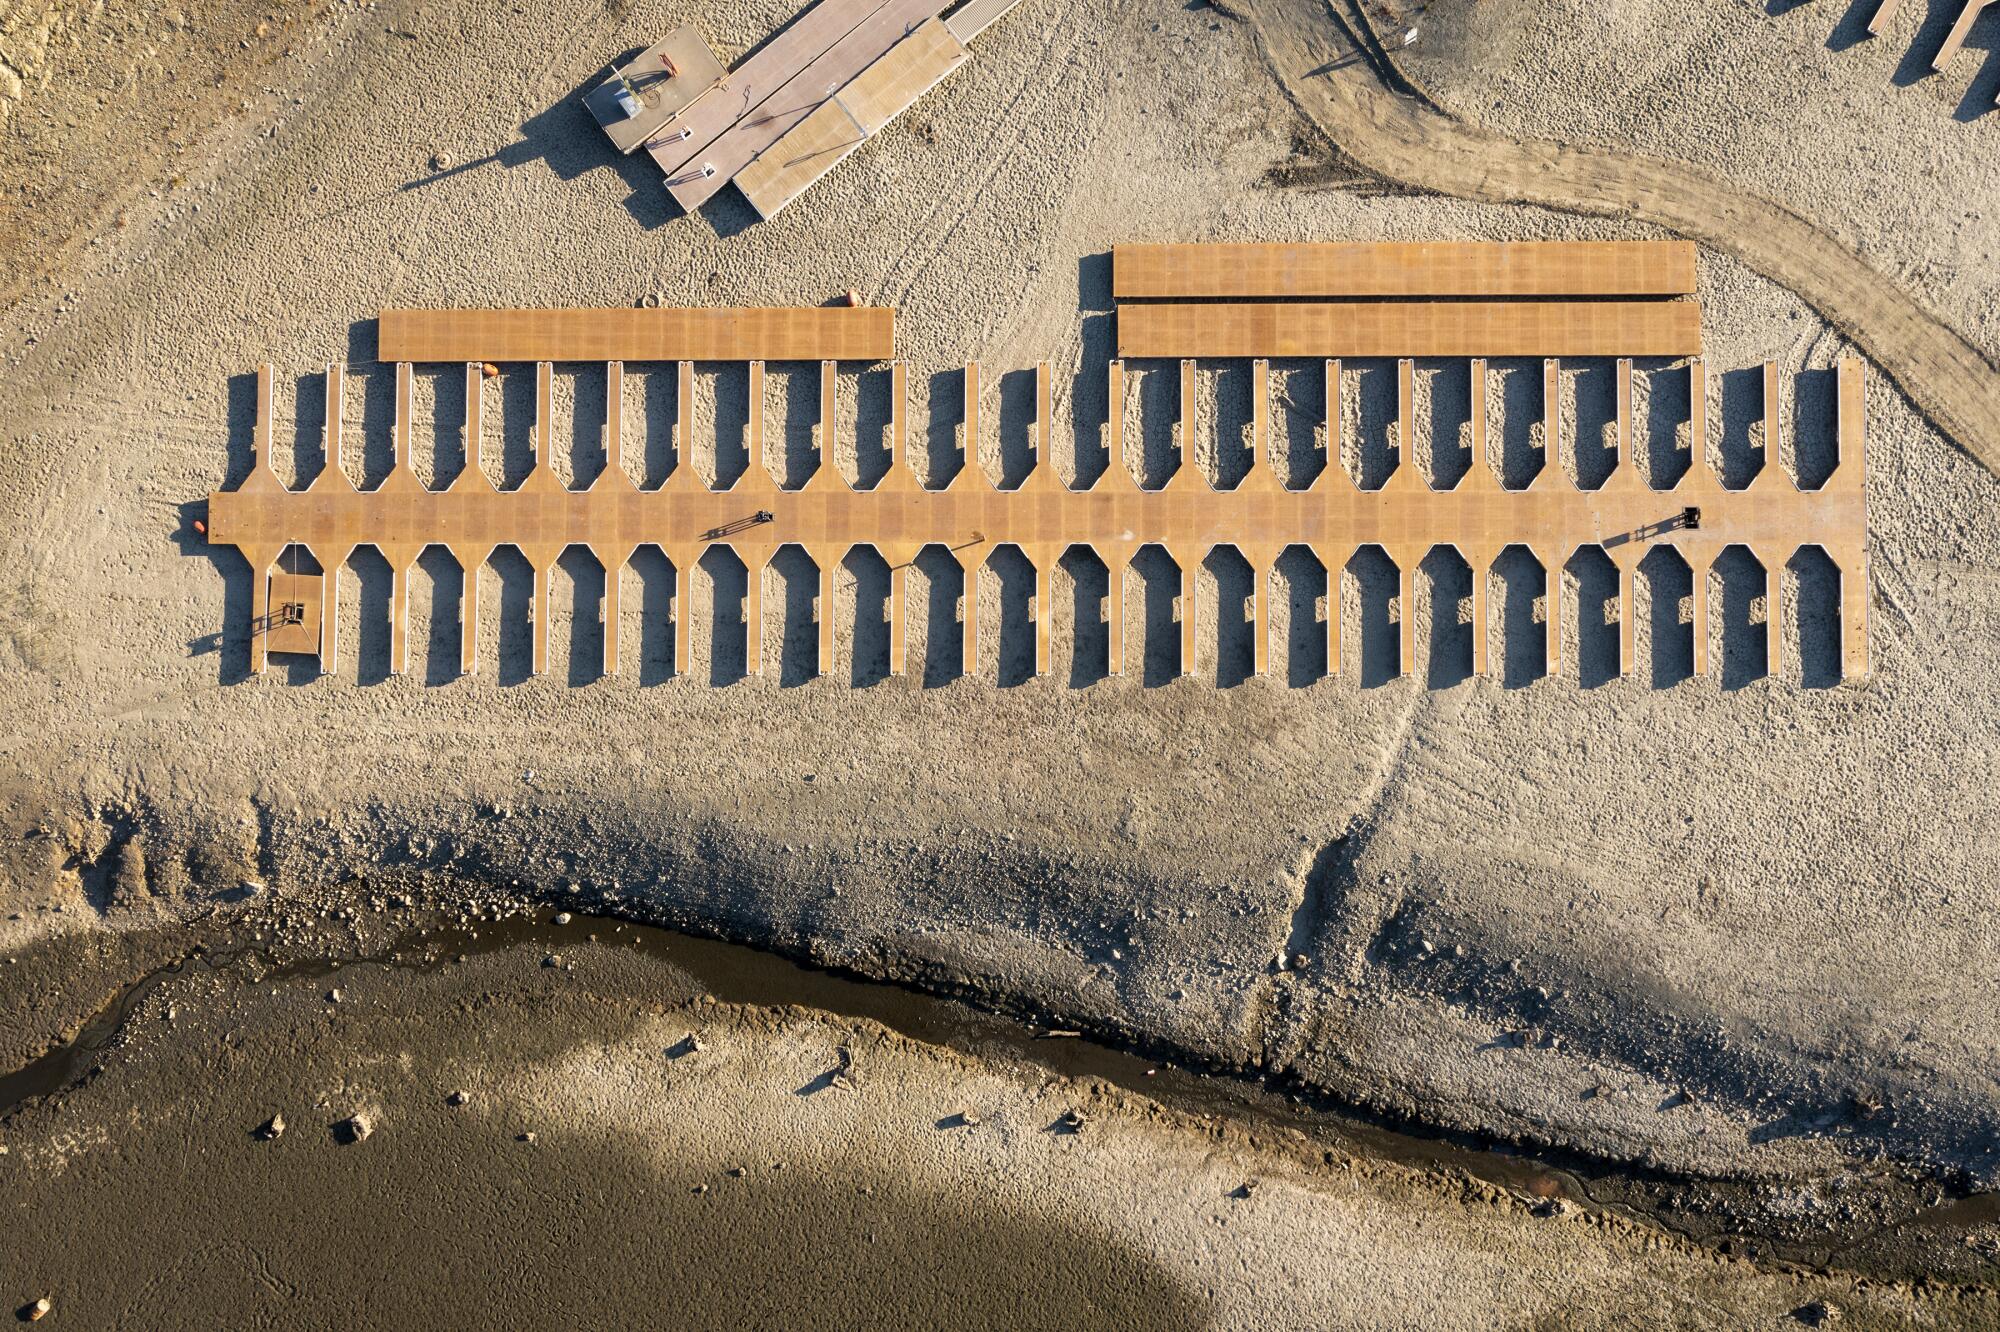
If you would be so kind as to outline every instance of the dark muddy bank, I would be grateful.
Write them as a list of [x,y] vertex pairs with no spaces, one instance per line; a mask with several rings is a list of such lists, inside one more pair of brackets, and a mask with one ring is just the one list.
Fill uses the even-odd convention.
[[[53,1103],[102,1074],[129,1041],[179,1040],[141,1017],[163,1009],[170,1025],[183,1005],[213,1006],[228,992],[339,989],[343,976],[436,972],[505,953],[533,954],[560,970],[565,949],[606,944],[645,964],[661,964],[717,1002],[869,1020],[915,1040],[977,1057],[1021,1060],[1062,1078],[1097,1080],[1184,1114],[1235,1124],[1293,1150],[1409,1166],[1496,1188],[1544,1206],[1571,1207],[1628,1220],[1766,1266],[1845,1271],[1887,1280],[1946,1280],[1974,1287],[1994,1280],[2000,1195],[1951,1189],[1947,1181],[1911,1181],[1886,1168],[1876,1177],[1769,1185],[1687,1178],[1571,1154],[1540,1152],[1366,1115],[1288,1080],[1177,1064],[1171,1052],[1103,1041],[1030,1010],[1002,1015],[953,998],[797,963],[771,952],[668,930],[609,915],[563,914],[494,905],[468,925],[413,909],[379,918],[371,942],[338,927],[309,939],[275,928],[253,911],[125,986],[68,1041],[0,1078],[0,1133],[24,1113]],[[25,980],[40,971],[31,955],[12,971]],[[326,915],[336,927],[354,916],[337,908]]]

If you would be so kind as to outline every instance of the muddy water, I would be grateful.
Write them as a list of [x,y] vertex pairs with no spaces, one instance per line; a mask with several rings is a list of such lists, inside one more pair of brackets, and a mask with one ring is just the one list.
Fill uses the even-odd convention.
[[[636,996],[684,1003],[710,981],[718,998],[770,997],[755,954],[597,919],[562,930],[532,923],[413,935],[378,956],[279,960],[254,947],[210,948],[137,982],[68,1046],[7,1078],[0,1130],[14,1150],[0,1161],[0,1292],[54,1295],[59,1319],[76,1326],[646,1326],[693,1328],[820,1326],[1182,1328],[1205,1322],[1206,1299],[1143,1252],[1051,1212],[981,1204],[907,1180],[894,1164],[839,1150],[786,1171],[757,1129],[767,1091],[721,1079],[689,1083],[670,1122],[645,1133],[565,1100],[569,1112],[505,1088],[558,1053],[617,1044]],[[536,963],[542,952],[575,953],[589,931],[660,959],[591,959],[599,985],[548,985]],[[723,1141],[753,1166],[748,1179],[721,1171],[704,1148]],[[444,1100],[442,1076],[470,1077],[483,1090],[463,1109]],[[376,1116],[363,1141],[334,1129],[356,1105]],[[277,1107],[290,1123],[269,1141],[249,1131]]]
[[1913,1197],[1893,1221],[1805,1239],[1723,1224],[1716,1211],[1689,1213],[1670,1202],[1682,1181],[1653,1179],[1593,1162],[1520,1152],[1501,1145],[1420,1132],[1370,1120],[1296,1089],[1186,1067],[1070,1033],[1026,1026],[949,999],[800,965],[772,953],[609,917],[581,915],[558,927],[546,912],[468,927],[413,931],[376,955],[280,959],[258,945],[227,944],[198,950],[128,986],[69,1043],[0,1079],[0,1125],[26,1105],[88,1081],[120,1039],[130,1016],[157,987],[175,978],[203,972],[256,985],[322,979],[347,970],[436,971],[463,959],[508,951],[555,952],[591,939],[669,963],[721,1002],[769,1007],[794,1006],[843,1017],[870,1019],[913,1039],[979,1055],[1017,1057],[1065,1077],[1099,1079],[1183,1112],[1293,1131],[1331,1152],[1456,1173],[1535,1198],[1556,1199],[1620,1215],[1757,1258],[1817,1267],[1844,1266],[1888,1276],[1922,1269],[1903,1250],[1954,1241],[1970,1228],[2000,1222],[2000,1194],[1985,1193],[1922,1206]]

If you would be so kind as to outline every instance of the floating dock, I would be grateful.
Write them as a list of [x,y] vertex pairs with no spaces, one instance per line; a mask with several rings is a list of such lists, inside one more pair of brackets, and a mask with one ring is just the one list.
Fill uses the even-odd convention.
[[[965,44],[1010,10],[1017,0],[818,0],[727,72],[723,72],[692,29],[681,29],[612,75],[585,99],[600,125],[622,153],[643,146],[664,174],[668,191],[685,211],[701,208],[734,181],[763,218],[772,217],[970,57]],[[661,55],[684,71],[656,93]]]
[[[1677,242],[1627,245],[1123,246],[1113,253],[1120,357],[1167,359],[1176,366],[1178,468],[1158,489],[1141,488],[1125,466],[1125,359],[1106,365],[1108,418],[1100,424],[1109,467],[1089,488],[1071,490],[1057,477],[1049,366],[1035,368],[1028,427],[1035,459],[1023,484],[995,489],[977,462],[981,437],[979,366],[966,366],[957,408],[963,463],[954,481],[940,491],[922,487],[906,463],[907,368],[892,360],[885,442],[888,473],[868,491],[850,489],[829,459],[840,361],[889,362],[894,354],[894,311],[843,306],[810,309],[386,310],[381,317],[380,358],[396,363],[395,462],[378,488],[359,491],[340,467],[343,366],[328,367],[326,456],[330,461],[302,490],[282,487],[270,467],[272,371],[259,370],[256,458],[247,481],[210,498],[210,539],[242,549],[254,571],[252,665],[261,671],[267,651],[313,646],[332,662],[335,580],[302,581],[305,553],[317,569],[336,570],[360,544],[376,547],[392,567],[393,670],[406,668],[406,574],[430,545],[445,546],[469,574],[501,544],[518,548],[534,570],[534,670],[547,656],[547,573],[567,547],[587,546],[609,574],[604,612],[604,670],[617,670],[618,573],[640,546],[657,546],[675,569],[674,661],[686,670],[689,572],[709,546],[728,546],[750,571],[745,618],[753,673],[760,664],[761,572],[783,546],[802,547],[819,569],[821,668],[831,665],[834,569],[857,546],[873,547],[891,567],[891,671],[904,670],[904,571],[925,546],[945,547],[967,573],[960,621],[967,670],[977,661],[977,569],[1000,546],[1015,546],[1033,567],[1036,671],[1047,671],[1057,561],[1073,546],[1091,549],[1111,572],[1109,671],[1123,669],[1123,572],[1139,549],[1161,546],[1180,568],[1183,669],[1192,670],[1196,571],[1212,550],[1231,546],[1252,568],[1253,670],[1267,670],[1267,585],[1280,554],[1307,546],[1331,576],[1364,546],[1380,547],[1400,572],[1401,667],[1414,663],[1414,574],[1432,549],[1449,545],[1472,569],[1473,671],[1487,671],[1486,586],[1493,563],[1510,546],[1530,549],[1544,567],[1548,662],[1559,662],[1562,568],[1580,547],[1601,547],[1619,573],[1621,669],[1635,664],[1634,579],[1643,556],[1670,546],[1692,571],[1694,653],[1697,674],[1706,670],[1707,572],[1731,546],[1746,546],[1767,571],[1767,640],[1778,658],[1784,566],[1799,550],[1817,546],[1839,570],[1844,674],[1867,673],[1863,365],[1849,356],[1838,363],[1838,465],[1823,486],[1800,489],[1781,464],[1777,366],[1763,368],[1763,468],[1745,490],[1726,489],[1708,465],[1706,380],[1690,247]],[[476,461],[485,362],[535,366],[534,466],[518,488],[498,491],[473,462],[442,491],[421,486],[410,467],[412,362],[464,362],[467,408],[465,456]],[[1675,487],[1655,491],[1633,461],[1633,357],[1686,360],[1692,466]],[[1469,358],[1471,467],[1452,488],[1433,490],[1416,467],[1415,357]],[[733,487],[711,490],[689,465],[694,361],[742,362],[748,369],[745,437],[752,464]],[[1488,356],[1540,358],[1544,465],[1532,486],[1502,487],[1488,461]],[[1194,462],[1200,356],[1248,360],[1252,374],[1251,467],[1244,481],[1214,490]],[[1615,366],[1615,459],[1608,481],[1581,490],[1567,479],[1562,438],[1559,357],[1608,357]],[[1398,462],[1384,486],[1361,490],[1343,467],[1342,356],[1394,361]],[[783,489],[764,465],[764,366],[767,359],[817,362],[819,467],[801,488]],[[1273,470],[1271,359],[1316,361],[1325,377],[1324,447],[1329,464],[1308,488],[1288,489]],[[557,481],[549,456],[553,362],[604,361],[604,470],[586,490]],[[624,469],[623,375],[626,361],[675,362],[678,467],[655,489],[640,489]],[[462,619],[462,669],[473,670],[475,596]],[[1342,650],[1338,610],[1328,617],[1329,670],[1338,673]]]

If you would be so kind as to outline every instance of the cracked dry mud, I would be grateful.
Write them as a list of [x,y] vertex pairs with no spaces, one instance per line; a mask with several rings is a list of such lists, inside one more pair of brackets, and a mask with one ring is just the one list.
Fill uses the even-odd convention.
[[[663,215],[656,178],[607,156],[574,100],[603,58],[689,19],[734,56],[787,6],[381,4],[163,13],[13,8],[0,21],[21,87],[0,152],[17,292],[0,322],[0,779],[0,1069],[63,1070],[0,1108],[10,1223],[0,1296],[92,1322],[485,1320],[525,1306],[564,1319],[825,1320],[866,1306],[921,1324],[949,1288],[994,1322],[1737,1325],[1839,1307],[1851,1325],[1991,1325],[1995,1251],[1996,605],[1993,355],[1995,117],[1959,118],[1976,61],[1940,81],[1902,81],[1900,48],[1827,45],[1833,15],[1672,1],[1524,15],[1439,4],[1403,65],[1439,110],[1399,102],[1359,66],[1313,73],[1339,25],[1318,5],[1216,9],[1025,0],[952,79],[775,221]],[[596,567],[572,557],[555,574],[550,677],[526,678],[522,568],[499,557],[480,580],[483,674],[454,682],[457,575],[428,561],[413,580],[413,674],[386,679],[386,571],[364,556],[347,569],[338,669],[243,680],[247,572],[190,537],[191,507],[243,463],[255,363],[280,366],[280,471],[317,467],[312,371],[352,360],[351,469],[372,481],[386,464],[390,378],[372,364],[372,311],[386,304],[816,303],[852,289],[900,309],[919,464],[947,469],[955,368],[976,357],[993,384],[982,466],[1018,466],[1026,418],[1016,368],[1056,364],[1059,467],[1095,444],[1109,336],[1107,247],[1126,239],[1640,237],[1694,234],[1724,462],[1741,464],[1751,416],[1727,371],[1778,359],[1798,455],[1825,450],[1829,368],[1851,336],[1869,358],[1872,678],[1826,688],[1825,579],[1796,568],[1788,639],[1766,656],[1754,568],[1721,570],[1713,679],[1687,680],[1670,576],[1641,578],[1638,676],[1606,678],[1603,570],[1573,563],[1562,675],[1464,679],[1463,566],[1435,557],[1418,580],[1418,671],[1396,681],[1383,571],[1362,561],[1334,589],[1354,650],[1341,680],[1316,678],[1313,568],[1286,564],[1274,593],[1274,679],[1244,681],[1240,567],[1204,566],[1197,679],[1173,682],[1165,571],[1132,574],[1132,679],[1094,679],[1089,570],[1058,573],[1055,675],[1022,683],[1025,585],[999,561],[977,678],[881,679],[880,570],[851,560],[838,581],[835,678],[802,682],[814,578],[787,565],[768,576],[768,676],[744,681],[710,623],[731,610],[730,570],[697,574],[694,678],[661,678],[658,568],[626,575],[627,676],[593,680]],[[998,1013],[909,1030],[810,987],[733,990],[702,1026],[711,1072],[671,1057],[706,986],[665,958],[535,937],[435,971],[361,968],[341,981],[185,966],[119,1005],[113,996],[195,947],[299,960],[449,950],[468,902],[486,916],[551,902],[722,937]],[[1075,1030],[1278,1106],[1213,1102],[1022,1051],[1010,1023]],[[591,367],[563,367],[555,465],[588,480],[603,389]],[[1548,192],[1661,160],[1700,185],[1644,213]],[[1194,466],[1237,465],[1247,377],[1207,366]],[[1449,468],[1466,392],[1462,366],[1422,366],[1419,465]],[[421,376],[418,470],[440,480],[462,465],[452,375]],[[1344,466],[1382,466],[1386,366],[1359,365]],[[506,375],[476,465],[517,476],[533,397]],[[1141,365],[1130,459],[1169,468],[1169,381]],[[885,385],[877,370],[844,380],[835,462],[854,476]],[[1280,365],[1283,466],[1312,470],[1312,373]],[[1467,181],[1462,153],[1499,135],[1577,175]],[[1677,371],[1639,366],[1648,459],[1672,463]],[[1566,426],[1586,439],[1608,419],[1609,369],[1580,363],[1566,377]],[[663,466],[665,375],[633,375],[634,457]],[[797,481],[806,384],[774,366],[773,441]],[[910,661],[921,663],[955,592],[918,570]],[[1494,588],[1503,666],[1534,592],[1516,568]],[[855,1090],[795,1096],[845,1043],[861,1063]],[[1665,56],[1629,93],[1596,52],[1648,49]],[[1721,106],[1761,156],[1657,122],[1711,123]],[[414,1257],[438,1235],[474,1280],[442,1282]],[[740,1256],[788,1249],[848,1266],[747,1270]],[[703,374],[698,442],[735,387]],[[359,1110],[374,1131],[343,1147],[326,1127]],[[1532,465],[1533,437],[1506,426],[1503,462]],[[619,1277],[632,1304],[576,1305]],[[950,1135],[975,1086],[983,1124]]]

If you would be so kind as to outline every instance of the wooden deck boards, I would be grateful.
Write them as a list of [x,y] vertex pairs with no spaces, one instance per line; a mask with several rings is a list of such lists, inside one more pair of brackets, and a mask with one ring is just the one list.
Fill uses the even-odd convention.
[[881,360],[893,358],[894,310],[879,307],[501,310],[487,309],[386,309],[381,312],[377,354],[380,360],[403,362]]
[[736,122],[687,163],[688,169],[669,181],[669,192],[683,208],[691,212],[723,189],[751,161],[830,98],[836,95],[915,29],[944,10],[949,0],[889,0],[805,67],[748,116]]
[[[618,76],[610,77],[586,95],[586,104],[620,153],[631,153],[722,80],[724,70],[699,32],[689,24],[677,28],[617,72],[638,87],[642,109],[638,116],[623,117],[617,111],[616,94],[621,86]],[[671,56],[678,73],[666,77],[661,55]]]
[[1867,31],[1870,36],[1878,35],[1894,17],[1900,6],[1902,0],[1880,0],[1867,26]]
[[[548,572],[569,545],[587,545],[614,579],[639,545],[658,545],[675,568],[678,588],[709,546],[727,545],[752,571],[746,613],[756,670],[761,573],[781,545],[802,546],[826,578],[855,545],[869,545],[900,570],[926,545],[946,546],[971,574],[1001,545],[1016,545],[1036,571],[1037,665],[1047,668],[1048,575],[1070,545],[1089,545],[1119,578],[1142,546],[1161,545],[1181,570],[1183,667],[1193,669],[1195,571],[1215,546],[1230,545],[1249,562],[1261,590],[1284,549],[1306,545],[1328,570],[1342,570],[1360,546],[1379,545],[1401,573],[1403,669],[1412,668],[1415,571],[1434,546],[1452,546],[1471,567],[1478,587],[1507,546],[1524,543],[1550,573],[1549,661],[1560,662],[1560,571],[1578,547],[1600,546],[1618,568],[1624,670],[1634,671],[1634,569],[1654,546],[1672,546],[1694,571],[1694,643],[1705,662],[1707,573],[1730,545],[1747,545],[1767,571],[1771,660],[1779,661],[1783,566],[1800,547],[1818,545],[1840,570],[1844,674],[1867,672],[1863,377],[1858,359],[1839,362],[1838,467],[1820,490],[1799,491],[1769,450],[1767,464],[1746,490],[1727,490],[1705,462],[1706,384],[1699,361],[1690,364],[1692,468],[1671,491],[1649,488],[1632,456],[1630,360],[1617,363],[1618,464],[1602,488],[1580,491],[1567,478],[1560,437],[1549,437],[1547,465],[1527,490],[1505,491],[1483,456],[1451,491],[1432,490],[1407,451],[1384,487],[1363,492],[1336,462],[1303,491],[1283,488],[1265,451],[1239,486],[1212,490],[1183,433],[1181,467],[1162,490],[1142,490],[1122,464],[1115,422],[1113,465],[1089,491],[1068,490],[1045,453],[1016,490],[995,490],[978,464],[977,371],[968,370],[964,451],[973,461],[942,491],[922,489],[900,451],[872,491],[850,490],[824,452],[835,410],[832,368],[821,366],[821,467],[797,490],[780,489],[764,464],[761,365],[753,365],[749,469],[730,491],[708,490],[685,455],[661,487],[640,491],[620,466],[608,465],[587,490],[566,490],[550,464],[550,366],[536,367],[536,464],[518,489],[497,491],[473,464],[440,492],[422,486],[400,441],[390,476],[374,491],[355,490],[330,439],[327,466],[303,491],[286,490],[269,466],[271,369],[259,369],[257,455],[242,487],[210,496],[210,540],[239,547],[253,569],[252,624],[268,623],[273,567],[289,544],[302,544],[331,573],[361,544],[377,547],[398,578],[391,603],[394,670],[403,668],[406,574],[426,545],[443,544],[471,572],[501,543],[516,546],[534,569],[534,667],[546,667]],[[1037,366],[1031,435],[1043,449],[1053,437],[1047,368]],[[976,578],[968,578],[963,633],[969,662],[977,662]],[[398,368],[396,440],[411,437],[408,366]],[[685,672],[687,614],[684,594],[676,599],[676,663]],[[326,660],[335,662],[333,578],[326,579]],[[470,666],[476,596],[468,596],[461,655]],[[1195,376],[1183,365],[1180,412],[1192,418]],[[905,440],[900,397],[889,411],[889,439]],[[1254,409],[1256,439],[1269,443],[1268,402]],[[831,607],[823,601],[819,636],[826,668]],[[1342,455],[1339,417],[1328,424],[1328,455]],[[1255,633],[1264,634],[1268,596],[1255,597]],[[252,670],[261,669],[267,634],[253,634]],[[1111,363],[1113,402],[1123,402],[1121,365]],[[1330,657],[1339,663],[1338,617],[1329,623]],[[1676,521],[1686,507],[1700,510],[1697,525]],[[1114,642],[1123,644],[1123,625],[1113,608]],[[1778,394],[1767,373],[1766,415]]]
[[1000,19],[1017,4],[1020,0],[969,0],[944,20],[953,37],[962,43],[967,43]]
[[649,153],[671,180],[682,171],[725,130],[754,111],[806,67],[882,7],[883,0],[818,0],[723,78],[712,91],[688,108],[677,124],[689,131],[689,137],[652,146]]
[[1996,0],[1963,0],[1963,6],[1933,59],[1931,67],[1934,72],[1942,72],[1959,51],[1981,13]]
[[1494,302],[1187,304],[1120,304],[1117,315],[1118,354],[1128,358],[1648,356],[1676,357],[1699,354],[1701,347],[1699,305],[1691,301],[1615,302],[1500,301]]
[[1687,241],[1626,242],[1219,243],[1118,245],[1113,248],[1113,294],[1117,299],[1386,298],[1463,297],[1487,298],[1692,295],[1695,289],[1695,245]]
[[735,182],[762,217],[769,219],[966,60],[969,54],[943,23],[934,18],[925,22],[739,172]]

